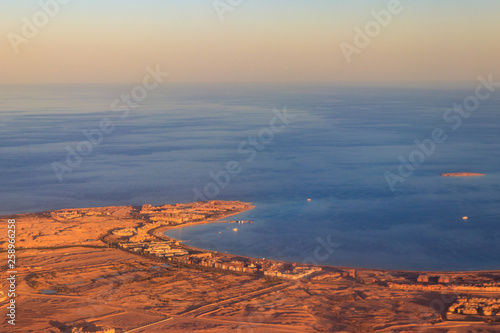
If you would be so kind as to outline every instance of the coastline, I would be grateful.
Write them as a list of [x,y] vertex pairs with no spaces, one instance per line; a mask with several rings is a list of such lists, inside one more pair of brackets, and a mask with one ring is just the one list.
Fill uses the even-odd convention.
[[[200,225],[212,223],[227,223],[227,221],[219,221],[222,219],[237,215],[253,209],[256,206],[251,205],[251,202],[250,205],[247,209],[243,209],[237,212],[225,215],[221,217],[205,219],[205,220],[197,222],[188,222],[188,223],[171,226],[163,226],[158,228],[154,230],[154,235],[157,236],[156,233],[163,229],[162,234],[162,236],[164,231],[175,229],[197,225]],[[183,241],[175,239],[178,241],[181,242]],[[174,238],[169,237],[169,238],[174,239]],[[166,237],[168,236],[163,236]]]
[[[86,240],[75,240],[70,234],[66,234],[63,240],[59,234],[54,240],[54,243],[42,244],[38,246],[30,243],[28,246],[20,246],[19,249],[58,247],[72,246],[71,247],[98,245],[103,243],[97,239],[89,239],[95,238],[95,232],[107,232],[116,227],[121,228],[130,226],[128,217],[124,215],[140,208],[140,206],[107,206],[103,207],[96,207],[74,208],[28,213],[11,214],[0,216],[0,219],[7,219],[12,218],[21,219],[28,217],[37,219],[43,216],[50,216],[65,212],[77,211],[86,213],[94,211],[94,212],[119,211],[123,213],[118,218],[112,219],[116,222],[108,225],[100,231],[95,231],[95,225],[89,226],[88,231],[94,233],[94,237],[90,237]],[[246,206],[227,214],[223,214],[196,222],[190,222],[173,225],[163,225],[152,229],[147,233],[160,240],[177,242],[184,247],[193,251],[218,254],[227,256],[247,258],[251,260],[260,260],[261,258],[229,253],[225,253],[196,247],[186,244],[185,241],[164,235],[165,231],[181,228],[212,223],[227,223],[229,222],[220,220],[240,214],[255,208],[251,203],[245,203]],[[351,270],[379,272],[388,272],[395,273],[399,272],[407,274],[434,274],[438,275],[465,274],[474,274],[489,273],[500,274],[500,269],[468,270],[413,270],[359,267],[353,266],[341,266],[313,264],[308,264],[307,266],[341,270]],[[299,262],[287,261],[276,259],[265,259],[271,262],[304,265]],[[54,238],[48,235],[34,237],[38,240],[45,237],[50,238]],[[74,230],[81,230],[82,233],[85,229],[78,226]],[[58,226],[54,226],[52,231],[57,232]],[[68,228],[66,225],[61,224],[60,227]],[[64,221],[53,221],[57,224]],[[104,225],[100,223],[101,229]],[[102,233],[102,237],[107,236]],[[2,252],[6,251],[2,247]]]
[[256,207],[250,204],[249,207],[233,213],[225,215],[221,217],[205,219],[205,220],[197,222],[188,222],[188,223],[170,226],[162,226],[155,229],[150,234],[160,240],[170,241],[174,241],[178,242],[184,247],[193,251],[222,254],[226,255],[242,257],[250,259],[256,259],[258,258],[227,253],[223,253],[216,251],[208,250],[195,247],[185,244],[186,241],[177,239],[164,235],[164,232],[171,230],[185,227],[189,227],[197,225],[201,225],[215,223],[229,223],[226,221],[219,221],[222,219],[237,215],[253,209]]
[[[340,323],[351,332],[362,332],[357,325],[360,315],[373,316],[374,311],[380,314],[370,319],[381,333],[389,327],[399,328],[402,316],[412,319],[415,313],[430,313],[426,318],[442,328],[468,324],[462,312],[469,308],[480,314],[473,318],[476,324],[488,327],[490,321],[500,323],[500,317],[485,314],[490,307],[500,305],[500,270],[466,271],[411,271],[320,265],[318,261],[304,264],[268,259],[262,259],[207,250],[190,246],[163,234],[166,230],[210,223],[228,223],[227,218],[255,208],[252,204],[235,201],[212,201],[158,206],[149,205],[75,209],[20,215],[16,216],[16,229],[20,230],[18,246],[23,262],[18,268],[19,292],[23,298],[19,305],[28,311],[22,316],[31,320],[27,325],[35,331],[46,330],[50,324],[28,310],[39,308],[40,302],[50,299],[58,314],[57,321],[67,324],[83,316],[74,311],[81,308],[76,302],[82,296],[91,301],[87,309],[107,296],[112,307],[98,315],[102,323],[126,332],[157,322],[163,327],[160,331],[186,332],[182,324],[195,318],[200,328],[207,329],[217,320],[228,329],[227,323],[241,322],[241,316],[256,311],[252,305],[258,299],[268,304],[287,304],[265,309],[266,328],[258,332],[280,332],[285,328],[300,332],[337,331],[333,325]],[[55,294],[45,295],[45,290],[54,290]],[[323,304],[334,304],[335,308],[325,308]],[[331,317],[332,311],[343,316]],[[415,326],[414,322],[408,322],[408,328]],[[144,310],[150,311],[145,318]],[[99,247],[88,247],[97,243]]]
[[[178,242],[187,249],[194,251],[198,251],[202,253],[213,253],[228,256],[246,258],[252,260],[259,260],[260,258],[229,253],[224,253],[213,250],[204,249],[185,244],[188,241],[178,239],[164,235],[166,231],[180,228],[213,223],[229,223],[226,221],[219,221],[222,219],[237,215],[255,208],[252,204],[248,209],[243,210],[216,218],[212,218],[197,222],[188,222],[188,223],[171,226],[162,226],[156,229],[154,229],[151,235],[161,240]],[[368,268],[349,266],[319,265],[317,264],[307,264],[307,266],[340,270],[355,270],[367,272],[378,272],[397,273],[399,272],[407,274],[426,274],[439,275],[462,274],[479,274],[483,273],[496,274],[500,274],[500,269],[494,270],[455,270],[451,271],[417,270],[386,269],[382,268]],[[288,261],[273,259],[265,259],[271,262],[303,265],[299,262]]]

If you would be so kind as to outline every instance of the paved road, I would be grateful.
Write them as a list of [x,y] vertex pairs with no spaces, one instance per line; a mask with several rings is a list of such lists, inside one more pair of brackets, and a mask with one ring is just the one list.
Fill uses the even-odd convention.
[[[294,285],[294,282],[287,282],[248,293],[198,307],[199,308],[194,309],[155,323],[148,324],[147,327],[155,326],[169,320],[171,320],[170,324],[178,324],[186,321],[191,322],[195,320],[217,322],[223,323],[240,324],[246,327],[266,327],[275,330],[294,332],[305,332],[303,328],[296,328],[284,325],[275,324],[247,323],[234,320],[216,319],[201,317],[214,312],[215,312],[226,306],[233,305],[245,301],[251,300],[263,295],[274,293]],[[125,331],[128,332],[133,332],[146,327],[146,325],[133,330]]]

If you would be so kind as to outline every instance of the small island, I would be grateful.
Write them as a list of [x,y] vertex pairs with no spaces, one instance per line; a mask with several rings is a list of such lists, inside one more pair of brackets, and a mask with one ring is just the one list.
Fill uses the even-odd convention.
[[485,174],[477,173],[459,172],[455,173],[445,173],[441,175],[444,177],[472,177],[485,176]]

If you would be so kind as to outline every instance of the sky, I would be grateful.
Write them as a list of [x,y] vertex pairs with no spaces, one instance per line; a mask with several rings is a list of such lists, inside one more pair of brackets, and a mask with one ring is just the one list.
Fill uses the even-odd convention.
[[[169,80],[176,82],[251,82],[368,81],[472,81],[489,74],[500,78],[500,45],[498,41],[500,2],[496,0],[397,1],[399,6],[390,7],[391,1],[367,0],[350,1],[330,0],[142,0],[60,0],[2,1],[0,15],[0,84],[32,83],[117,83],[136,82],[144,76],[145,68],[158,66],[170,73]],[[376,21],[372,12],[390,13],[389,23],[382,25]],[[354,37],[368,27],[376,29],[361,43]],[[398,8],[392,14],[389,8]]]

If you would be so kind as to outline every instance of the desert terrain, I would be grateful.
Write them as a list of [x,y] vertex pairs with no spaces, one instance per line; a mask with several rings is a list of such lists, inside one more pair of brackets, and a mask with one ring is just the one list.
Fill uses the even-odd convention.
[[[16,231],[16,265],[15,326],[8,324],[9,284],[6,279],[10,276],[6,255],[2,267],[0,303],[1,332],[268,332],[432,332],[440,333],[500,332],[500,271],[466,272],[408,272],[305,265],[242,257],[196,249],[162,235],[165,229],[196,223],[214,222],[253,208],[252,204],[239,202],[210,201],[187,204],[70,209],[0,217],[3,235],[7,235],[8,221],[14,219]],[[9,243],[1,237],[0,244],[5,254]]]

